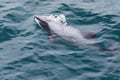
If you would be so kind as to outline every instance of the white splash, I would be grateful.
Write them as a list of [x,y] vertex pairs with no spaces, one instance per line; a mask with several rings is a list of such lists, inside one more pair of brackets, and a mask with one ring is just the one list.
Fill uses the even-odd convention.
[[65,15],[61,14],[59,15],[52,15],[48,16],[48,19],[53,21],[61,23],[65,25],[67,24],[66,18]]

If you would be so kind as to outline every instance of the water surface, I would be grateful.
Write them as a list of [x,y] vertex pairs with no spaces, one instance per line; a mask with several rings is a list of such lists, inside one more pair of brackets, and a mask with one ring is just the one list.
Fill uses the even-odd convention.
[[[120,9],[119,4],[120,6],[120,0],[101,0],[97,1],[93,0],[1,0],[0,3],[0,59],[0,80],[120,80],[120,53],[119,55],[120,49]],[[50,44],[50,43],[47,39],[47,33],[43,30],[34,22],[33,17],[35,15],[49,15],[52,14],[64,14],[67,18],[67,20],[68,24],[81,30],[82,31],[89,31],[94,32],[98,35],[98,39],[106,41],[106,45],[108,43],[115,43],[115,51],[119,54],[112,55],[108,52],[104,51],[100,51],[96,48],[91,46],[92,47],[83,47],[81,46],[80,48],[67,45],[63,44],[58,40],[57,39],[55,44]]]

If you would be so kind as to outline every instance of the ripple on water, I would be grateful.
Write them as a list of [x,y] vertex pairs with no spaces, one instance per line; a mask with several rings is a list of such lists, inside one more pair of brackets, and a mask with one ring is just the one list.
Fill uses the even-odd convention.
[[[50,44],[48,40],[47,39],[47,35],[44,30],[42,30],[39,26],[34,23],[33,16],[36,15],[40,15],[59,14],[61,13],[67,16],[67,22],[71,25],[78,25],[74,27],[85,29],[83,30],[85,31],[89,31],[98,32],[99,38],[102,39],[106,40],[106,43],[117,43],[115,49],[118,53],[120,52],[120,43],[119,45],[120,35],[119,37],[120,31],[119,32],[120,27],[119,6],[120,2],[119,1],[115,1],[109,0],[111,1],[102,0],[98,1],[92,0],[68,0],[70,1],[64,0],[51,1],[49,0],[24,0],[20,1],[16,0],[11,1],[7,0],[1,0],[0,9],[1,16],[0,21],[0,80],[119,80],[120,78],[120,64],[119,66],[120,61],[119,54],[115,54],[116,55],[112,56],[110,54],[106,54],[110,52],[104,52],[100,51],[92,46],[88,47],[87,48],[82,46],[80,47],[75,47],[67,45],[64,44],[57,39],[56,41],[55,39],[55,44]],[[100,30],[98,28],[99,26]]]

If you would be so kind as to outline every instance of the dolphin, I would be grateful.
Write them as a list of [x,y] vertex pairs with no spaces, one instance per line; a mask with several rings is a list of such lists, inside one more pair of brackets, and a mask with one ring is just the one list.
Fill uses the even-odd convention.
[[102,41],[93,39],[91,38],[94,38],[96,35],[92,33],[83,33],[81,32],[77,29],[73,27],[66,25],[65,25],[58,21],[54,21],[54,20],[48,18],[48,16],[34,16],[34,19],[37,23],[39,25],[45,30],[46,30],[48,34],[48,38],[51,43],[54,43],[54,38],[57,37],[63,42],[74,46],[89,45],[100,43]]

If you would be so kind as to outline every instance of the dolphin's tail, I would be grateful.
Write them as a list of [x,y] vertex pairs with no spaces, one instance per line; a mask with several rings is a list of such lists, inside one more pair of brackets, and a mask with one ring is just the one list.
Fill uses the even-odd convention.
[[108,46],[104,46],[106,45],[103,43],[96,43],[98,44],[94,44],[94,46],[99,47],[97,48],[101,51],[107,51],[112,54],[116,54],[119,53],[115,51],[116,46],[117,48],[118,43],[113,43]]

